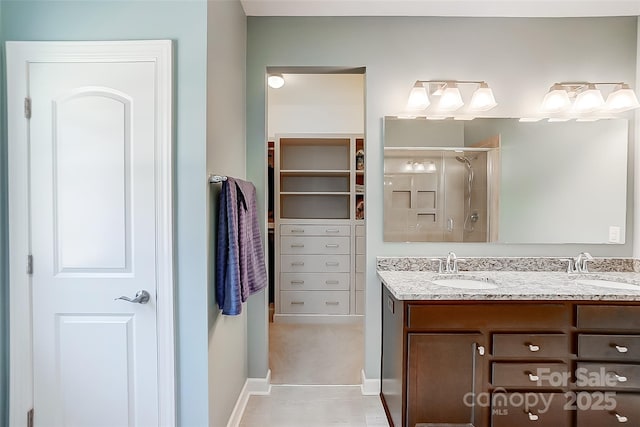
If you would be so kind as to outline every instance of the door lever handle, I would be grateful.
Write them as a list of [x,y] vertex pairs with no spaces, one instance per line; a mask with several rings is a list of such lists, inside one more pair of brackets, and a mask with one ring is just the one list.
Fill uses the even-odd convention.
[[134,298],[132,299],[126,296],[121,296],[117,298],[114,299],[116,300],[122,300],[133,303],[146,304],[150,299],[150,295],[148,291],[144,290],[139,290],[136,294]]

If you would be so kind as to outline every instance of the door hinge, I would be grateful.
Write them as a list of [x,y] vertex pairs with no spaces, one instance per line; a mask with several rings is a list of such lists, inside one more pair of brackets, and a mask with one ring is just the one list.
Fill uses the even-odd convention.
[[33,255],[29,254],[27,258],[27,274],[32,275],[33,273]]
[[34,427],[34,410],[32,407],[27,413],[27,427]]
[[30,119],[32,114],[32,105],[31,100],[29,97],[25,97],[24,102],[24,114],[25,118]]

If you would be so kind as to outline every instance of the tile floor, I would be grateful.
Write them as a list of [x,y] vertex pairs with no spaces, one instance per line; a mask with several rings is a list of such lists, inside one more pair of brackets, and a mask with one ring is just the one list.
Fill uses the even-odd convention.
[[361,372],[364,361],[364,342],[362,321],[356,323],[342,324],[303,324],[269,323],[269,366],[271,370],[271,384],[310,385],[361,385]]
[[385,414],[378,396],[363,396],[359,386],[303,386],[273,385],[270,395],[255,395],[250,397],[239,426],[243,427],[388,427]]

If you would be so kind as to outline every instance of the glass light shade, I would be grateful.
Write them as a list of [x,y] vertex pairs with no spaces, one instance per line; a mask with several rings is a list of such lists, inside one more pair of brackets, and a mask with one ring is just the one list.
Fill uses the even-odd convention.
[[469,106],[469,109],[475,111],[487,111],[497,106],[493,93],[486,83],[482,83],[478,89],[473,93]]
[[605,107],[606,109],[613,112],[621,112],[640,107],[640,105],[633,90],[631,90],[627,84],[623,84],[608,95]]
[[541,106],[541,110],[547,112],[558,112],[566,109],[570,107],[571,103],[567,91],[559,85],[554,85],[551,89],[545,96]]
[[443,91],[437,108],[441,111],[446,111],[450,112],[458,109],[464,105],[461,94],[459,90],[456,86],[447,86]]
[[416,82],[409,95],[407,106],[407,110],[423,110],[427,108],[430,104],[426,88],[420,83]]
[[280,74],[272,74],[268,76],[268,83],[269,87],[276,89],[283,87],[285,83],[285,81],[282,75]]
[[587,89],[580,92],[576,97],[574,104],[574,109],[578,112],[582,113],[591,112],[596,110],[600,108],[605,104],[604,99],[599,89],[595,88],[594,84],[590,84]]

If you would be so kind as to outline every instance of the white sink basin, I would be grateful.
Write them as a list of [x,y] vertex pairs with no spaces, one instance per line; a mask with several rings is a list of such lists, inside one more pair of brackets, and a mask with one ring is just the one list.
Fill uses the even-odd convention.
[[432,280],[432,284],[433,283],[437,285],[461,289],[494,289],[498,287],[495,284],[485,281],[473,279],[457,278],[450,278],[448,279],[440,279]]
[[587,285],[608,288],[619,289],[640,291],[640,286],[626,283],[607,280],[597,279],[577,279],[576,282],[583,285]]

